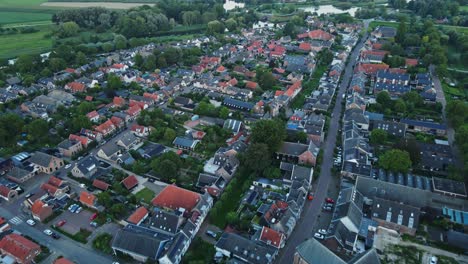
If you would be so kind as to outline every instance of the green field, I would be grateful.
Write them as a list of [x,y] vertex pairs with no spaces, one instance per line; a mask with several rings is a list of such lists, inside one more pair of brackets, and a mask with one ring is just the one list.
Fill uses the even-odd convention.
[[41,3],[46,2],[48,1],[46,0],[0,0],[0,7],[28,7],[39,6]]
[[13,58],[18,56],[22,54],[36,54],[50,50],[52,46],[52,41],[50,37],[46,38],[44,37],[50,33],[50,26],[41,26],[39,32],[33,33],[24,34],[6,35],[0,35],[0,58],[3,59]]
[[459,7],[460,11],[468,11],[468,5],[463,5],[465,6],[461,6]]
[[50,21],[52,15],[47,13],[35,12],[18,12],[0,11],[0,24],[26,23],[30,22],[45,21]]
[[[468,27],[455,26],[447,25],[438,25],[436,24],[435,26],[442,29],[447,30],[454,30],[458,32],[462,32],[463,33],[468,34]],[[397,28],[399,23],[398,22],[378,21],[372,21],[370,24],[370,28],[374,28],[378,26],[387,26]]]

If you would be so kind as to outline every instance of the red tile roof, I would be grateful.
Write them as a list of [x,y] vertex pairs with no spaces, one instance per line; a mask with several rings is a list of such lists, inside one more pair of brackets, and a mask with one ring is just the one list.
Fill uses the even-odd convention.
[[121,182],[125,187],[125,188],[129,190],[133,188],[138,185],[138,180],[135,175],[130,175]]
[[70,134],[69,136],[69,140],[78,141],[80,141],[83,146],[85,147],[89,144],[90,140],[89,138],[73,134]]
[[113,102],[114,105],[117,106],[121,106],[125,105],[125,99],[124,99],[120,97],[114,97]]
[[54,196],[56,193],[58,189],[57,187],[52,185],[48,183],[45,183],[41,185],[41,189],[45,191],[49,194]]
[[252,90],[256,89],[258,87],[258,83],[250,81],[247,81],[245,87]]
[[310,51],[311,49],[311,44],[306,42],[302,42],[299,46],[299,49],[305,51]]
[[92,101],[93,99],[93,97],[91,96],[86,96],[85,99],[87,101]]
[[97,188],[105,191],[108,189],[110,185],[106,183],[103,181],[95,179],[96,180],[94,180],[92,185]]
[[316,30],[315,30],[301,34],[298,35],[298,38],[303,38],[308,37],[312,39],[325,40],[331,40],[333,37],[334,36],[322,30],[318,29]]
[[143,95],[143,97],[153,99],[155,101],[159,100],[158,99],[158,95],[156,94],[149,93],[145,92]]
[[357,70],[358,71],[364,72],[367,75],[374,75],[380,70],[387,70],[389,67],[389,65],[383,63],[381,64],[370,64],[362,63],[358,65]]
[[66,86],[69,89],[74,93],[79,92],[84,92],[85,90],[85,85],[81,83],[75,82],[71,82],[66,85]]
[[135,210],[135,211],[132,215],[131,214],[127,220],[127,222],[134,223],[132,224],[137,224],[141,221],[147,216],[148,212],[148,210],[144,207],[142,206]]
[[124,122],[122,118],[116,116],[112,116],[110,120],[111,120],[111,121],[114,125],[119,127],[123,125]]
[[260,241],[262,241],[267,244],[273,246],[277,248],[280,248],[282,244],[282,242],[285,238],[284,234],[264,226],[262,229],[260,237]]
[[111,120],[108,119],[108,120],[101,124],[95,128],[96,131],[102,133],[102,134],[106,134],[110,132],[111,130],[115,129],[115,127]]
[[75,71],[75,69],[71,68],[67,68],[66,67],[65,72],[72,73],[76,72]]
[[418,65],[418,61],[419,60],[415,59],[406,58],[405,61],[406,66],[416,66]]
[[134,116],[138,115],[141,111],[141,109],[139,105],[136,104],[134,105],[127,110],[127,114],[131,115],[129,116]]
[[92,119],[99,116],[99,113],[95,110],[93,111],[92,111],[88,113],[86,114],[88,115],[86,115],[88,119]]
[[75,263],[65,258],[62,257],[60,258],[56,260],[55,260],[53,264],[73,264]]
[[10,192],[12,192],[10,191],[12,190],[7,187],[3,185],[0,185],[0,195],[4,197],[8,197]]
[[200,200],[200,194],[178,187],[174,185],[167,185],[152,201],[152,205],[165,208],[169,208],[175,210],[179,208],[183,208],[190,212],[197,204]]
[[18,259],[22,261],[22,263],[31,263],[34,257],[39,254],[41,250],[39,245],[31,241],[20,235],[14,233],[5,236],[0,242],[0,248],[4,251]]
[[224,66],[220,65],[216,70],[218,72],[222,72],[226,71],[226,68]]
[[36,200],[32,205],[31,210],[32,215],[37,216],[41,221],[43,220],[52,214],[52,206],[50,206],[46,204],[40,200]]
[[81,203],[90,207],[94,207],[96,199],[96,198],[93,194],[83,191],[82,191],[80,195],[80,201]]

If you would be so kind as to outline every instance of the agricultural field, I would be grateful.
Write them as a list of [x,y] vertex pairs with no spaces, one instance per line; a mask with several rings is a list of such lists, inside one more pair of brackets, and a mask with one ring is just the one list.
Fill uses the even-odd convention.
[[50,21],[52,14],[39,12],[16,12],[4,11],[0,8],[0,20],[0,24],[26,23],[31,22],[46,21]]
[[39,32],[23,34],[5,35],[0,35],[0,59],[7,59],[16,57],[22,54],[36,54],[46,52],[51,49],[52,45],[52,41],[49,35],[50,33],[50,26],[38,26]]
[[76,8],[97,7],[105,7],[111,9],[128,9],[145,5],[149,5],[148,4],[138,3],[127,3],[107,2],[45,2],[41,4],[42,7],[67,8]]

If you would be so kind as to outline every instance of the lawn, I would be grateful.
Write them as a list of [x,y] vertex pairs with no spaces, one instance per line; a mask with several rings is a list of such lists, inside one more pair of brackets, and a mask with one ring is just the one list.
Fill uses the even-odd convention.
[[52,15],[48,13],[36,12],[15,12],[3,11],[4,10],[0,11],[0,24],[22,23],[41,21],[50,21]]
[[50,34],[51,32],[50,26],[41,26],[39,32],[23,34],[7,35],[0,35],[0,59],[14,58],[22,54],[36,54],[46,52],[51,49],[52,45],[52,41],[50,36],[46,37],[46,35]]
[[[397,28],[399,23],[399,22],[379,21],[372,21],[369,25],[369,27],[373,29],[374,28],[378,26],[387,26]],[[436,24],[435,26],[441,29],[449,30],[453,30],[467,34],[468,32],[468,27],[455,26],[447,25],[440,25]]]
[[135,194],[137,201],[142,201],[145,203],[150,204],[152,199],[155,197],[155,193],[149,189],[147,188],[142,189],[142,190]]

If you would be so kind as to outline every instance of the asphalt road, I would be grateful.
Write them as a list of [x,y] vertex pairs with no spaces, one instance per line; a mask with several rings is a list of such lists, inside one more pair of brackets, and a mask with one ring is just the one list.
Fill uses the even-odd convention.
[[[32,238],[48,248],[53,252],[59,255],[61,255],[79,264],[96,263],[108,264],[114,262],[111,258],[100,254],[92,250],[87,248],[83,245],[64,236],[57,240],[51,238],[43,233],[44,227],[42,224],[37,223],[36,226],[32,227],[28,225],[24,221],[16,225],[10,223],[13,229]],[[0,207],[0,215],[8,219],[12,219],[16,216],[6,210],[2,207]]]
[[336,100],[335,106],[331,120],[327,138],[323,144],[324,148],[324,152],[323,161],[321,167],[321,171],[315,191],[314,200],[306,204],[302,213],[302,215],[290,237],[288,239],[285,246],[281,251],[276,262],[282,264],[288,264],[292,262],[296,247],[305,240],[313,236],[313,228],[317,219],[321,212],[321,208],[325,198],[326,198],[332,175],[330,171],[333,165],[333,156],[336,143],[336,137],[340,126],[339,121],[342,109],[342,96],[346,90],[353,74],[353,67],[355,64],[359,54],[360,50],[367,39],[367,34],[355,47],[351,55],[341,82]]

